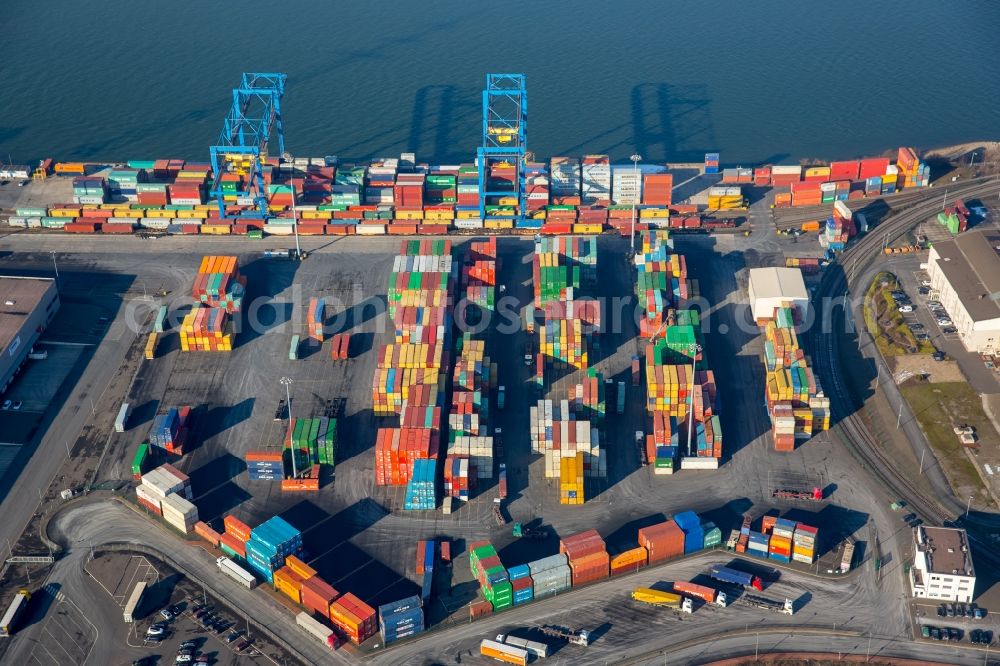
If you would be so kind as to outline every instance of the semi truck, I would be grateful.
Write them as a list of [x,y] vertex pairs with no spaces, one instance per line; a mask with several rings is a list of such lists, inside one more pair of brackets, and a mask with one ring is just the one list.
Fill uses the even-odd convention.
[[491,640],[487,639],[482,639],[480,649],[480,654],[498,661],[519,666],[527,666],[529,654],[525,649]]
[[226,557],[219,557],[217,560],[217,565],[220,570],[229,577],[248,589],[252,589],[257,585],[257,581],[255,577],[230,559]]
[[727,606],[727,598],[725,593],[710,587],[683,581],[678,581],[673,583],[674,592],[684,595],[688,597],[700,599],[707,604],[714,604],[724,608]]
[[0,620],[0,637],[8,637],[13,635],[16,629],[17,623],[27,607],[30,597],[30,593],[25,589],[20,589],[14,597]]
[[315,619],[308,612],[299,612],[296,617],[296,624],[306,632],[333,650],[339,646],[339,641],[333,630]]
[[588,631],[583,629],[573,630],[561,626],[553,625],[546,625],[539,627],[539,631],[549,637],[564,640],[571,644],[586,647],[590,645],[590,636]]
[[126,402],[121,405],[114,424],[115,433],[124,433],[126,430],[126,425],[130,412],[130,405]]
[[757,576],[738,570],[723,566],[713,565],[710,569],[708,575],[712,578],[721,582],[761,591],[764,589],[762,580]]
[[673,610],[689,614],[693,612],[693,604],[691,600],[678,594],[647,588],[636,588],[631,594],[633,599],[640,602],[659,607],[669,608]]
[[811,490],[803,490],[778,488],[772,491],[772,498],[778,499],[795,500],[820,501],[824,500],[823,490],[817,486]]
[[537,659],[542,659],[549,656],[549,647],[547,644],[504,634],[499,634],[496,638],[496,642],[511,646],[516,647],[524,650]]
[[789,615],[793,615],[794,611],[793,602],[789,599],[785,599],[784,601],[780,601],[756,595],[744,594],[736,602],[746,606],[763,609],[773,612],[777,612]]

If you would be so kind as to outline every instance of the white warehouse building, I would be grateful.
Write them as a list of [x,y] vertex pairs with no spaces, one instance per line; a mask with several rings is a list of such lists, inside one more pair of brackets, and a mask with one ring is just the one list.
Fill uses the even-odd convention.
[[961,529],[917,526],[913,531],[915,555],[909,576],[913,597],[956,602],[969,603],[973,601],[976,579],[966,532]]
[[749,299],[754,320],[758,322],[774,318],[775,308],[790,307],[799,311],[800,321],[806,321],[809,307],[809,295],[800,269],[784,267],[755,268],[749,271]]
[[996,354],[1000,348],[1000,253],[1000,235],[996,232],[972,231],[943,242],[936,242],[930,250],[927,267],[932,289],[938,292],[938,299],[947,311],[966,350],[977,353]]

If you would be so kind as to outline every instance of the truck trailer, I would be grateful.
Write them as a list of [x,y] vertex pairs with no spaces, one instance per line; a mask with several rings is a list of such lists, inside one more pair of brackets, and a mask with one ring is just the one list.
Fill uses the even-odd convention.
[[727,604],[727,598],[725,593],[710,587],[683,581],[678,581],[673,583],[674,592],[688,597],[700,599],[707,604],[714,604],[725,608]]
[[744,588],[752,588],[761,591],[764,589],[762,580],[757,576],[724,566],[713,565],[710,569],[708,575],[712,578],[721,582],[740,586]]
[[232,579],[248,589],[253,589],[257,584],[256,578],[250,573],[227,557],[219,557],[217,560],[217,565],[221,571]]
[[633,599],[640,602],[655,606],[669,608],[673,610],[691,614],[693,611],[693,604],[691,600],[680,595],[649,588],[636,588],[631,594]]
[[520,666],[526,666],[528,661],[529,653],[524,649],[487,639],[481,641],[480,651],[481,655],[504,663],[513,664]]
[[542,659],[548,657],[549,653],[549,647],[547,644],[504,634],[499,634],[496,638],[497,642],[510,646],[516,647],[524,650],[537,659]]
[[0,625],[0,637],[8,637],[13,635],[19,620],[26,608],[31,594],[25,589],[20,589],[14,597],[4,613]]

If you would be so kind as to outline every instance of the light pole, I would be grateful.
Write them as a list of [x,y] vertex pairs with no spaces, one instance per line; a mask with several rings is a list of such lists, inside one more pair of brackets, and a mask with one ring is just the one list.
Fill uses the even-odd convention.
[[59,274],[56,258],[56,251],[49,251],[52,257],[55,274],[56,285],[58,288]]
[[291,166],[291,188],[292,202],[293,228],[296,245],[296,259],[301,261],[301,251],[298,232],[297,230],[298,222],[296,206],[295,177],[294,179],[295,168],[293,163]]
[[633,173],[636,186],[635,197],[634,195],[632,206],[632,215],[630,237],[630,248],[633,256],[635,252],[634,245],[634,237],[636,221],[637,205],[637,201],[639,189],[638,176],[638,162],[643,158],[637,153],[630,155],[630,160],[633,161],[634,167]]
[[[291,379],[287,377],[282,377],[278,382],[286,387],[286,402],[288,413],[289,423],[291,423],[292,416],[290,394],[290,385],[293,383]],[[291,458],[292,462],[293,478],[297,478],[297,471],[294,441],[291,447]]]
[[968,519],[969,514],[973,497],[974,496],[970,495],[967,502],[967,508],[965,514],[965,518]]

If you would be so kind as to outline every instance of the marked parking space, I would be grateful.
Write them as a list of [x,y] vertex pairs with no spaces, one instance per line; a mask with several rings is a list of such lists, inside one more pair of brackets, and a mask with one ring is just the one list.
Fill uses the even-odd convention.
[[62,593],[58,593],[53,604],[42,625],[41,632],[42,639],[37,641],[29,657],[29,663],[59,666],[66,664],[84,664],[98,638],[98,631],[78,607]]

